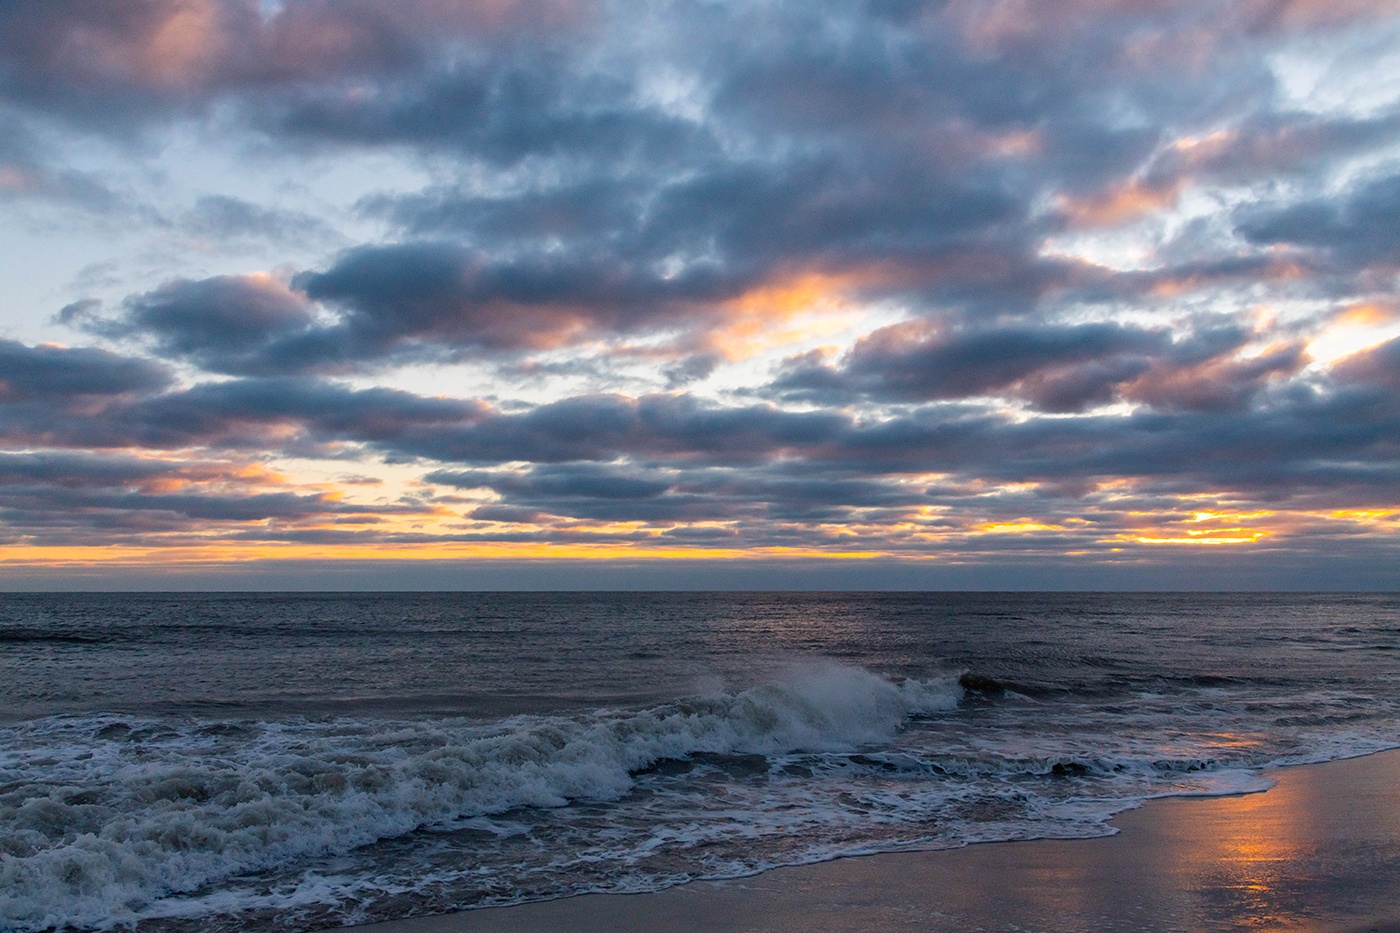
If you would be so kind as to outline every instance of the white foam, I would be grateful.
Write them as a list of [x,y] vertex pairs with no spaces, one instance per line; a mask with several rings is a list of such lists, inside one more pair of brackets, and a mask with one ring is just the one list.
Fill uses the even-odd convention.
[[580,717],[519,717],[487,726],[460,720],[383,722],[343,719],[326,722],[248,723],[234,727],[80,718],[41,721],[3,731],[0,755],[0,931],[35,931],[67,925],[103,929],[136,921],[167,895],[193,892],[240,874],[291,864],[468,817],[527,807],[558,807],[572,800],[615,801],[634,787],[632,773],[659,761],[703,753],[780,753],[847,750],[888,741],[910,717],[955,707],[963,691],[949,679],[894,684],[864,670],[825,663],[796,668],[782,681],[730,694],[721,693],[635,712],[604,712]]

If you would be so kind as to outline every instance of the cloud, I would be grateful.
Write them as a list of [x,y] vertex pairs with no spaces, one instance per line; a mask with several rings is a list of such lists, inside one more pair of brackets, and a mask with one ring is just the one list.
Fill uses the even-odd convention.
[[[665,463],[689,469],[790,462],[888,474],[916,469],[1002,477],[1155,476],[1199,468],[1280,471],[1294,464],[1341,455],[1360,464],[1400,412],[1385,391],[1392,342],[1338,363],[1335,388],[1270,381],[1299,365],[1298,350],[1287,345],[1240,357],[1251,332],[1223,327],[1168,344],[1162,334],[1124,329],[1053,329],[1021,341],[1026,353],[990,368],[996,384],[1025,384],[1064,363],[1076,366],[1121,352],[1158,351],[1148,364],[1210,384],[1201,374],[1216,373],[1222,392],[1259,394],[1253,405],[1188,404],[1141,374],[1122,382],[1123,391],[1165,393],[1154,409],[1049,420],[1020,420],[977,405],[915,404],[893,417],[843,409],[789,410],[768,403],[729,407],[684,394],[577,396],[509,411],[472,399],[431,398],[384,388],[359,389],[315,378],[242,378],[172,388],[167,372],[150,362],[101,351],[4,344],[11,432],[42,431],[58,446],[211,447],[294,450],[299,445],[360,444],[389,457],[480,465],[631,461]],[[884,390],[873,374],[890,360],[891,392],[984,391],[981,335],[975,339],[863,345],[850,367],[830,372]],[[953,370],[930,374],[912,362],[928,358],[948,361]],[[1226,481],[1224,473],[1202,477],[1204,486]]]
[[[1189,64],[1202,43],[1208,43],[1207,48],[1227,47],[1231,42],[1300,31],[1347,27],[1392,17],[1394,10],[1385,0],[1348,0],[1332,3],[1321,0],[1247,0],[1237,3],[1203,3],[1196,0],[1170,0],[1158,3],[1143,3],[1138,0],[1069,0],[1052,10],[1027,0],[958,0],[954,2],[915,4],[914,9],[937,12],[940,21],[957,25],[966,39],[988,49],[1046,49],[1051,54],[1064,49],[1079,50],[1103,40],[1115,41],[1128,32],[1137,42],[1128,46],[1129,53],[1144,46],[1153,52],[1176,49],[1185,61],[1173,61],[1175,65]],[[1123,55],[1131,63],[1137,56]]]
[[660,300],[666,291],[681,292],[683,283],[668,286],[655,277],[620,266],[606,267],[564,257],[535,256],[519,261],[497,261],[452,244],[427,242],[355,249],[343,255],[328,271],[303,275],[296,280],[310,298],[344,309],[342,324],[326,334],[328,344],[343,347],[353,354],[374,355],[406,344],[523,349],[555,345],[607,321],[618,321],[630,312],[636,315],[650,285]]
[[527,160],[559,160],[579,166],[606,165],[618,170],[676,166],[705,153],[718,152],[714,137],[694,122],[638,101],[637,85],[628,76],[588,67],[573,59],[568,48],[512,43],[438,61],[351,95],[335,84],[310,85],[269,101],[252,116],[267,132],[309,144],[369,146],[411,145],[430,152],[451,152],[500,168],[516,166]]
[[681,277],[592,257],[540,256],[501,261],[450,243],[422,242],[350,249],[326,270],[297,274],[288,284],[263,274],[172,281],[153,291],[128,298],[119,317],[103,319],[73,306],[67,317],[99,335],[147,339],[160,354],[188,360],[214,372],[260,374],[350,370],[396,360],[471,358],[482,351],[512,354],[673,324],[689,315],[721,319],[727,314],[721,303],[740,294],[738,286],[705,269]]
[[[129,377],[82,381],[0,410],[0,435],[8,445],[38,448],[0,461],[0,506],[11,541],[169,545],[216,539],[311,544],[552,543],[629,542],[636,546],[851,549],[917,554],[939,549],[1026,553],[1026,548],[1099,550],[1127,540],[1285,533],[1284,508],[1325,512],[1383,507],[1400,487],[1393,438],[1400,435],[1392,341],[1341,362],[1329,380],[1259,387],[1250,405],[1160,404],[1154,409],[1029,419],[970,403],[912,403],[882,414],[836,409],[793,411],[766,404],[727,406],[684,395],[591,395],[507,410],[469,399],[433,398],[304,378],[236,378],[182,387]],[[413,497],[365,501],[248,466],[250,459],[305,456],[379,460],[418,470],[423,486]],[[1221,366],[1247,334],[1203,331],[1174,351],[1178,368]],[[1029,346],[1032,350],[1133,347],[1142,336],[1071,331]],[[1253,514],[1254,531],[1234,531],[1244,519],[1190,519],[1222,505]],[[1265,351],[1245,381],[1282,366]],[[99,354],[103,371],[134,372],[113,354]],[[1165,338],[1147,331],[1149,350]]]
[[1283,206],[1257,207],[1240,211],[1239,229],[1251,242],[1273,246],[1289,246],[1306,250],[1316,250],[1340,260],[1347,266],[1394,268],[1400,247],[1400,175],[1379,175],[1354,183],[1339,197],[1314,198]]
[[1350,383],[1360,383],[1384,387],[1400,393],[1400,337],[1345,357],[1331,371],[1337,379]]
[[373,524],[385,516],[423,511],[394,504],[353,505],[324,490],[300,491],[289,487],[286,479],[263,468],[240,462],[49,451],[29,453],[0,453],[0,540],[32,546],[91,546],[118,543],[152,545],[188,543],[252,526],[255,536],[275,541],[297,526],[346,521]]
[[574,19],[582,5],[546,0],[493,0],[485,3],[447,4],[429,0],[405,0],[388,6],[366,0],[292,0],[272,6],[252,0],[136,0],[116,6],[80,3],[55,5],[36,0],[14,0],[0,12],[0,93],[14,100],[112,130],[120,130],[122,116],[156,112],[229,92],[393,73],[423,65],[441,43],[518,32],[545,31]]
[[0,339],[0,399],[12,403],[34,400],[77,400],[145,393],[165,387],[171,382],[171,375],[163,366],[149,361],[124,357],[97,348],[73,348],[45,345],[31,347],[14,341]]
[[306,297],[268,275],[218,276],[200,281],[173,280],[150,292],[127,299],[122,317],[115,321],[87,318],[84,322],[89,329],[115,336],[140,336],[152,341],[158,352],[166,356],[187,359],[214,372],[255,373],[278,369],[278,351],[289,339],[310,329],[314,311]]
[[[1400,407],[1378,387],[1362,385],[1329,393],[1279,389],[1269,404],[1246,411],[1192,410],[1022,420],[975,408],[918,407],[894,418],[859,417],[836,411],[789,412],[772,406],[721,407],[684,396],[581,396],[510,413],[466,400],[432,399],[381,389],[360,390],[309,380],[240,380],[205,385],[106,408],[99,419],[114,443],[178,448],[199,445],[299,450],[303,445],[358,444],[389,458],[501,467],[512,464],[614,463],[623,459],[691,470],[718,470],[788,464],[818,477],[836,470],[848,477],[946,473],[997,482],[1050,482],[1127,477],[1182,483],[1197,489],[1254,488],[1287,489],[1290,482],[1369,483],[1389,464],[1389,437],[1400,422]],[[81,430],[74,440],[93,443]],[[650,483],[665,477],[641,476]]]
[[1187,178],[1245,184],[1263,177],[1326,175],[1334,160],[1384,149],[1400,127],[1400,110],[1363,117],[1329,112],[1319,113],[1293,109],[1273,110],[1264,108],[1243,115],[1230,126],[1181,137],[1159,153],[1152,170],[1160,183],[1171,178]]
[[[793,360],[776,383],[777,389],[802,395],[825,389],[839,395],[861,394],[882,399],[916,401],[965,398],[996,393],[1035,382],[1047,399],[1054,397],[1048,384],[1058,376],[1062,382],[1087,364],[1098,364],[1096,371],[1105,379],[1117,374],[1120,379],[1147,368],[1151,354],[1162,351],[1171,342],[1168,333],[1110,324],[1008,328],[983,331],[944,333],[925,322],[915,321],[885,327],[860,340],[837,367]],[[1059,407],[1071,411],[1092,400],[1104,400],[1107,394],[1098,387],[1086,385],[1079,398],[1061,397]]]
[[268,208],[243,199],[222,195],[209,195],[198,198],[193,208],[178,220],[180,230],[226,247],[233,241],[244,239],[269,241],[275,243],[334,240],[336,236],[328,224],[313,215],[298,211]]
[[1024,400],[1047,412],[1076,412],[1097,404],[1128,400],[1161,409],[1226,410],[1244,407],[1272,381],[1298,372],[1308,361],[1298,343],[1275,346],[1249,357],[1238,355],[1255,334],[1238,326],[1218,324],[1174,335],[1168,328],[1146,328],[1113,323],[1023,326],[949,331],[925,321],[910,321],[882,328],[863,338],[835,365],[812,353],[787,360],[772,387],[783,397],[843,404],[860,397],[881,401],[914,402],[1000,396]]
[[1183,359],[1155,363],[1139,376],[1121,387],[1122,397],[1151,405],[1155,408],[1212,411],[1240,410],[1248,406],[1270,383],[1295,374],[1307,364],[1308,359],[1302,345],[1296,342],[1274,346],[1254,356],[1242,357],[1228,351],[1203,360]]
[[24,120],[0,107],[0,203],[29,200],[61,205],[78,205],[97,212],[110,212],[122,206],[121,200],[95,173],[72,169],[59,154],[49,152],[45,143]]
[[554,467],[532,470],[526,477],[519,474],[500,475],[438,471],[426,476],[425,481],[467,488],[491,487],[495,490],[546,496],[632,500],[654,498],[670,489],[670,484],[633,473],[588,466],[581,469],[564,470]]
[[[1130,304],[1247,289],[1257,275],[1282,280],[1281,259],[1228,242],[1227,231],[1197,238],[1193,256],[1124,270],[1046,250],[1046,237],[1139,221],[1178,208],[1198,184],[1260,184],[1287,166],[1320,174],[1336,159],[1377,148],[1393,134],[1395,114],[1342,118],[1281,110],[1269,50],[1292,28],[1331,29],[1385,13],[1361,4],[1324,18],[1295,5],[1074,3],[1050,19],[1021,3],[792,6],[670,4],[629,18],[619,8],[507,2],[469,5],[290,2],[269,11],[243,0],[145,0],[115,13],[18,3],[9,14],[26,48],[87,49],[86,64],[31,76],[72,92],[193,101],[235,95],[228,119],[284,153],[306,146],[413,153],[452,167],[425,189],[368,196],[361,210],[393,225],[390,241],[363,243],[293,277],[287,315],[268,320],[264,295],[245,289],[247,326],[234,342],[204,310],[188,325],[155,319],[152,294],[132,297],[128,335],[149,326],[152,345],[216,373],[361,372],[408,361],[498,358],[628,337],[671,334],[678,349],[724,356],[736,305],[806,275],[843,283],[843,301],[904,306],[911,316],[948,324],[1057,315],[1079,302],[1099,302],[1107,315]],[[232,198],[205,197],[184,222],[221,240],[306,233],[312,220]],[[1248,243],[1275,244],[1291,216],[1260,200],[1239,212]],[[1085,370],[1043,394],[1049,408],[1085,405],[1095,377]],[[15,76],[25,106],[69,112]],[[1209,39],[1210,30],[1250,40],[1243,50]],[[173,43],[200,53],[188,59],[155,51]],[[674,388],[704,368],[671,368]],[[217,277],[167,288],[213,291]],[[1115,359],[1101,378],[1120,377],[1133,365]],[[103,61],[109,72],[101,83],[84,71]],[[234,307],[228,289],[212,306]]]

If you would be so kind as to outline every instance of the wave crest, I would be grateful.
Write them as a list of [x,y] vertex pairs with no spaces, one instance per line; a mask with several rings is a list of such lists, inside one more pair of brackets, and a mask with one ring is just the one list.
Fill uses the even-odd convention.
[[0,735],[0,930],[33,931],[69,925],[101,929],[132,922],[164,895],[191,892],[235,875],[337,853],[423,828],[521,807],[560,807],[574,800],[615,801],[633,788],[633,775],[661,761],[701,754],[764,754],[848,750],[889,741],[910,717],[954,708],[964,692],[951,678],[896,684],[865,670],[830,663],[800,666],[776,682],[733,693],[716,693],[638,711],[604,711],[572,717],[523,716],[485,725],[460,719],[391,722],[344,719],[314,722],[172,723],[105,717],[66,717],[28,723]]

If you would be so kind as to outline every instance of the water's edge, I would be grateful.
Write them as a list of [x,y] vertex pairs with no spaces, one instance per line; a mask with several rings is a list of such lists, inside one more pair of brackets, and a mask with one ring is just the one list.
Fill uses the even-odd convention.
[[[714,925],[717,918],[696,912],[697,900],[710,904],[722,918],[752,910],[749,899],[764,898],[789,903],[812,893],[815,888],[826,894],[834,886],[868,883],[873,873],[884,879],[898,879],[900,904],[915,900],[928,883],[921,876],[930,863],[923,861],[970,849],[985,850],[988,859],[1006,867],[995,853],[1059,843],[1095,843],[1115,836],[1143,833],[1167,811],[1159,804],[1186,803],[1183,814],[1190,819],[1191,804],[1268,794],[1290,775],[1328,770],[1334,766],[1370,759],[1386,760],[1395,785],[1400,786],[1400,743],[1391,747],[1327,760],[1265,767],[1259,773],[1270,782],[1268,787],[1214,795],[1164,794],[1131,802],[1112,817],[1106,833],[1082,837],[1046,837],[967,843],[963,845],[844,855],[801,864],[780,866],[730,878],[699,879],[648,892],[609,893],[587,892],[518,903],[420,915],[357,925],[323,927],[348,933],[515,933],[526,929],[617,930],[652,930],[664,919],[672,933],[701,933]],[[1382,903],[1357,905],[1354,919],[1301,925],[1295,929],[1309,933],[1400,933],[1400,874],[1397,870],[1391,899]],[[741,883],[766,876],[780,876],[780,882],[754,887]],[[851,899],[863,905],[880,904],[867,889]],[[670,898],[681,892],[695,892],[680,911]],[[840,863],[869,863],[870,871],[843,870]],[[1105,904],[1122,893],[1106,889],[1099,892]],[[939,917],[938,904],[932,904],[924,920]],[[1023,918],[1028,922],[1045,924],[1046,916]],[[916,870],[898,860],[919,859]],[[847,933],[865,933],[865,929],[852,924]],[[627,904],[625,925],[618,906]],[[811,876],[813,869],[823,872],[819,879]],[[823,902],[820,907],[829,914],[832,907]],[[1130,825],[1117,825],[1126,816]]]

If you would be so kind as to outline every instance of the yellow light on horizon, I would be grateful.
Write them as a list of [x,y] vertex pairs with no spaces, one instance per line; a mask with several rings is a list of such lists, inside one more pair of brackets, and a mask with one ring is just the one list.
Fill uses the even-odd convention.
[[1027,520],[1011,522],[987,523],[974,526],[971,530],[975,533],[984,534],[1023,534],[1050,531],[1062,531],[1067,530],[1061,525],[1045,524]]
[[1137,543],[1148,545],[1203,545],[1214,546],[1252,544],[1269,535],[1269,532],[1256,531],[1241,535],[1215,535],[1209,532],[1188,532],[1189,537],[1159,537],[1139,536],[1131,539]]
[[1392,507],[1393,508],[1336,510],[1329,513],[1329,517],[1356,521],[1375,521],[1400,518],[1400,508]]

